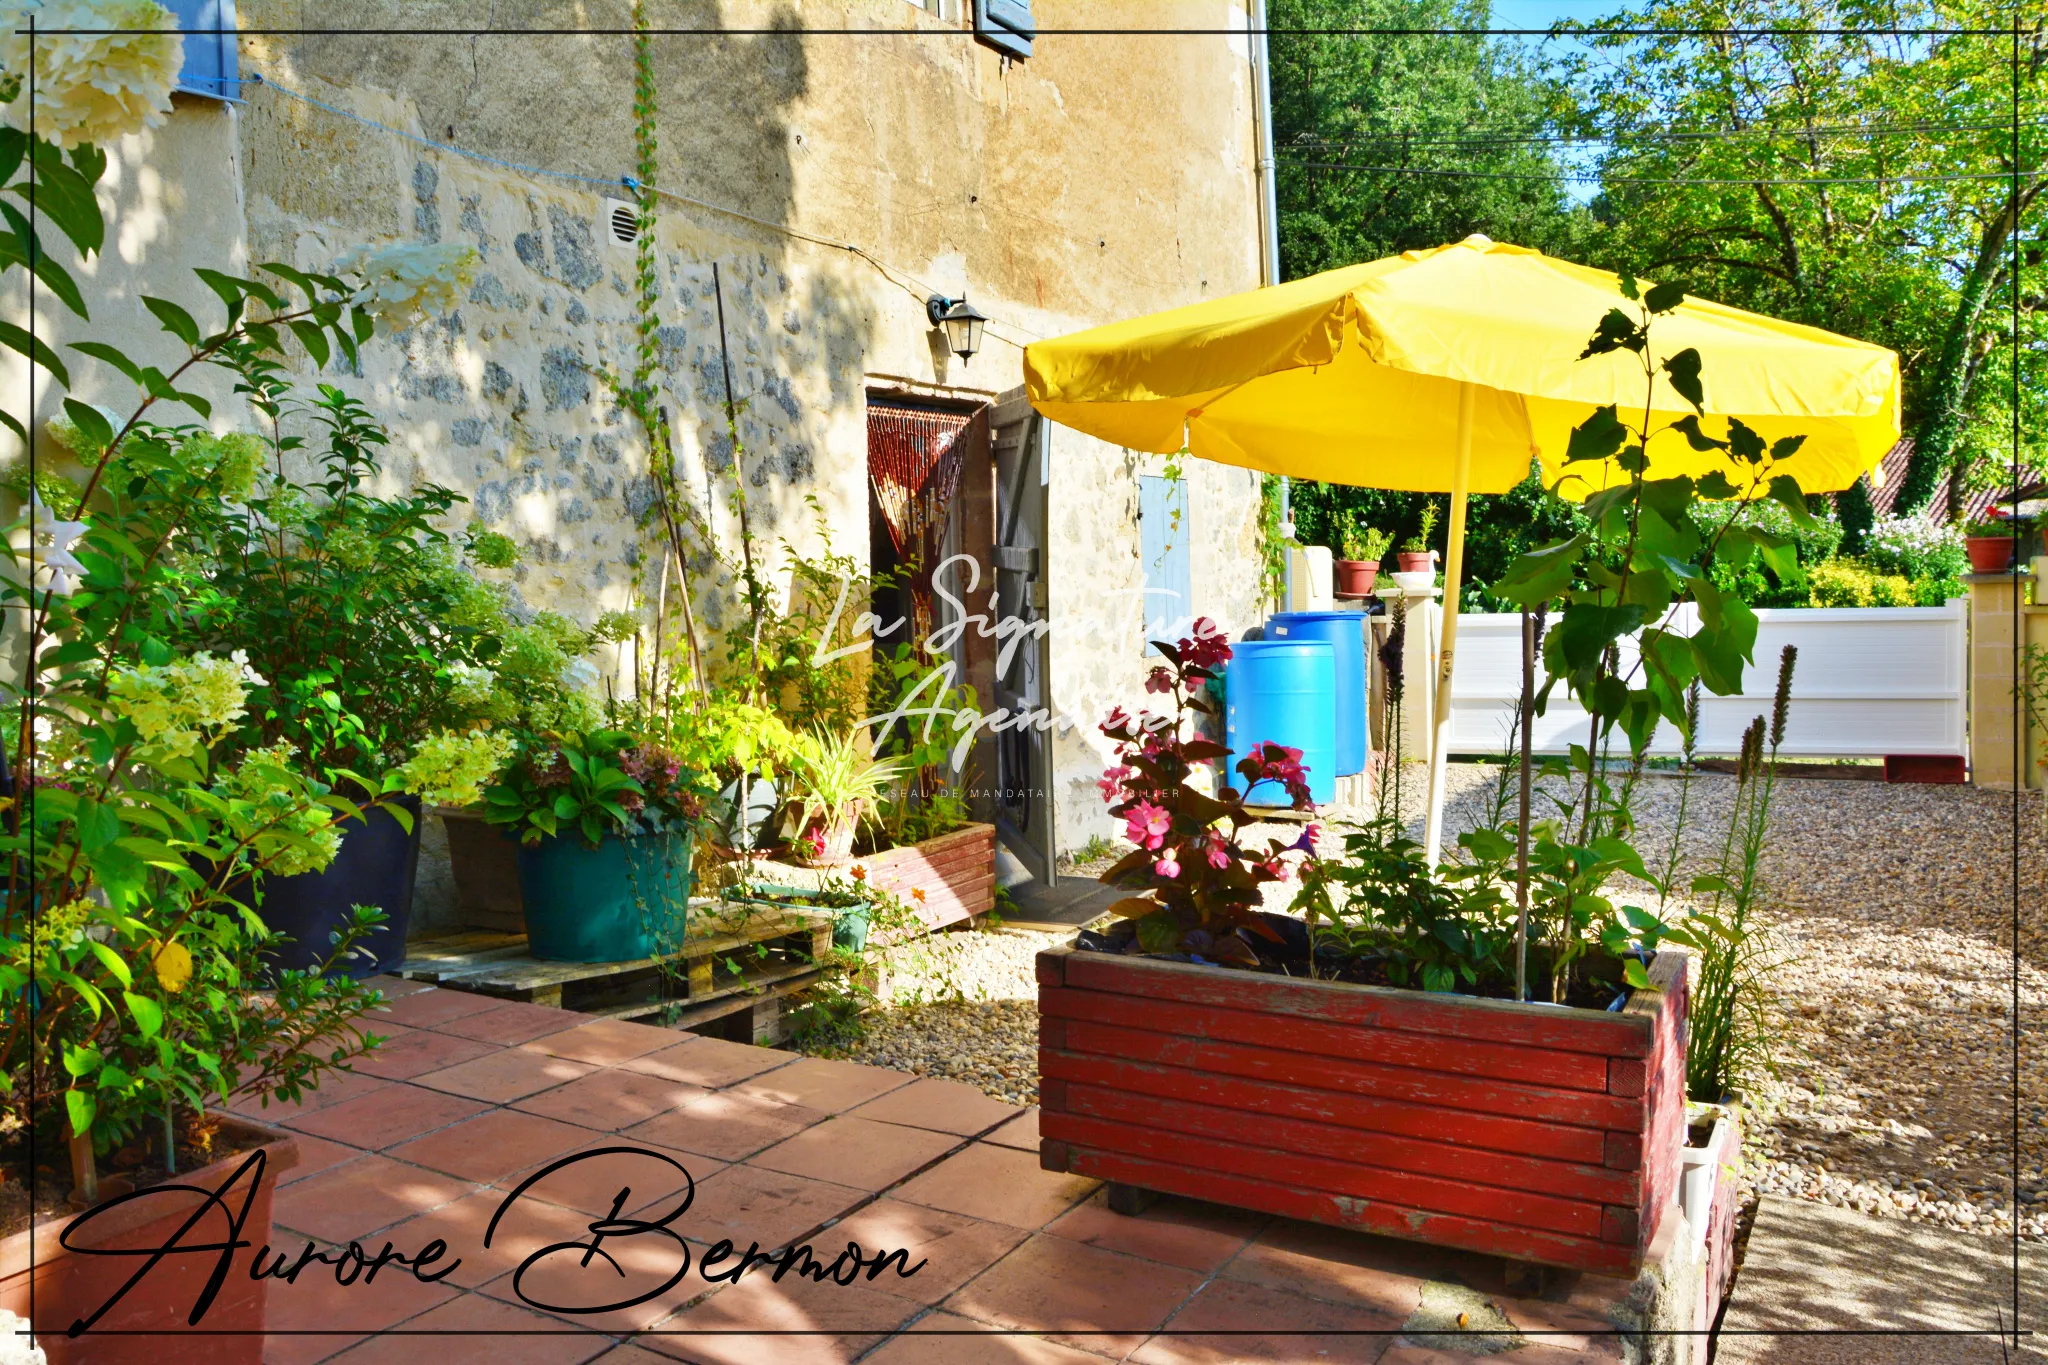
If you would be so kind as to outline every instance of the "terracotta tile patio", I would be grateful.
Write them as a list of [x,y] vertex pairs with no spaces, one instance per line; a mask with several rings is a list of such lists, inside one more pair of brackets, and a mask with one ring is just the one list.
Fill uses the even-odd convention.
[[[1018,1111],[962,1085],[385,980],[393,1008],[373,1026],[396,1040],[390,1054],[360,1075],[334,1078],[299,1106],[246,1112],[297,1132],[303,1155],[276,1192],[273,1246],[296,1256],[299,1240],[415,1252],[439,1238],[462,1264],[436,1284],[387,1266],[370,1286],[341,1287],[318,1267],[269,1289],[273,1329],[349,1328],[349,1335],[274,1335],[265,1350],[270,1365],[404,1361],[501,1365],[726,1365],[938,1365],[980,1361],[1031,1365],[1221,1365],[1225,1362],[1461,1362],[1442,1337],[1404,1338],[1432,1280],[1480,1292],[1526,1334],[1513,1349],[1485,1358],[1506,1365],[1623,1359],[1601,1315],[1629,1286],[1588,1276],[1562,1276],[1542,1302],[1509,1296],[1499,1262],[1169,1198],[1136,1219],[1109,1212],[1096,1182],[1039,1170],[1035,1111]],[[904,1249],[924,1269],[843,1286],[760,1269],[735,1283],[710,1283],[698,1271],[719,1238],[772,1250],[805,1241],[827,1262],[851,1241],[866,1251]],[[695,1194],[670,1231],[604,1239],[611,1266],[560,1252],[518,1275],[527,1258],[549,1245],[590,1239],[592,1221],[618,1215],[654,1221],[675,1208],[692,1179]],[[491,1218],[512,1189],[565,1155],[628,1144],[650,1150],[542,1175],[482,1245]],[[691,1273],[642,1302],[581,1315],[569,1308],[657,1291],[680,1262],[679,1239],[690,1248]]]

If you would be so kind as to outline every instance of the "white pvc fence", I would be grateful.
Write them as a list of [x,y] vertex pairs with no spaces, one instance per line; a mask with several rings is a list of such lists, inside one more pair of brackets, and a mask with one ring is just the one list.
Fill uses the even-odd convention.
[[[1788,643],[1799,647],[1784,752],[1799,756],[1966,755],[1966,603],[1958,598],[1938,608],[1760,609],[1757,644],[1739,696],[1703,695],[1700,753],[1734,753],[1753,718],[1770,710],[1781,648]],[[1451,752],[1495,755],[1503,750],[1520,690],[1520,616],[1511,614],[1460,615],[1453,680]],[[1532,728],[1532,746],[1539,752],[1561,752],[1587,738],[1588,715],[1559,687]],[[1666,723],[1655,734],[1652,753],[1677,753],[1678,733]],[[1674,628],[1688,634],[1697,627],[1688,607]],[[1634,666],[1634,650],[1623,646],[1624,669]]]

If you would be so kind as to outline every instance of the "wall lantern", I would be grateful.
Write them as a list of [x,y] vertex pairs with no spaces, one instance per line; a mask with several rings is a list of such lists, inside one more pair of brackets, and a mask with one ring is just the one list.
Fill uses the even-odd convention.
[[942,327],[946,334],[948,347],[965,363],[980,349],[986,317],[963,298],[954,300],[934,293],[927,301],[927,317],[935,327]]

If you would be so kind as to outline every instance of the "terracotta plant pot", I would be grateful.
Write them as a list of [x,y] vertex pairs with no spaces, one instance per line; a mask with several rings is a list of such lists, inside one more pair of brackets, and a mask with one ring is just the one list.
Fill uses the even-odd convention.
[[1372,595],[1379,567],[1377,562],[1338,559],[1333,562],[1335,596],[1342,598],[1362,598]]
[[1633,1276],[1641,1268],[1678,1193],[1685,1115],[1686,956],[1660,952],[1649,965],[1650,983],[1614,1012],[1263,975],[1206,965],[1064,948],[1038,954],[1042,1167],[1112,1182],[1112,1207],[1167,1192],[1371,1233],[1612,1276]]
[[[218,1295],[195,1329],[186,1320],[217,1262],[214,1255],[172,1255],[160,1262],[82,1337],[64,1335],[72,1323],[104,1305],[140,1267],[136,1256],[77,1254],[59,1245],[63,1228],[73,1220],[45,1222],[0,1241],[0,1307],[28,1318],[32,1243],[36,1335],[51,1365],[259,1365],[263,1359],[267,1281],[251,1281],[248,1258],[272,1240],[272,1197],[279,1177],[297,1164],[299,1153],[293,1136],[245,1120],[229,1119],[221,1126],[223,1135],[261,1137],[266,1169],[240,1232],[251,1248],[237,1253]],[[150,1248],[168,1245],[202,1197],[174,1192],[135,1200],[94,1218],[74,1240],[92,1249]],[[169,1183],[218,1190],[252,1153],[246,1151],[176,1177]],[[206,1214],[185,1239],[188,1244],[218,1241],[225,1232],[225,1219],[217,1209]],[[245,1185],[226,1194],[229,1209],[238,1209]],[[95,1335],[122,1331],[136,1335]]]
[[1434,555],[1431,551],[1417,552],[1400,551],[1397,556],[1400,571],[1410,573],[1428,571],[1434,573]]
[[1967,536],[1965,543],[1972,572],[1978,574],[1996,574],[2008,571],[2013,561],[2015,541],[2011,536]]
[[848,812],[828,823],[821,818],[814,818],[789,844],[791,855],[799,864],[807,866],[837,866],[846,862],[851,856],[858,820],[857,812]]

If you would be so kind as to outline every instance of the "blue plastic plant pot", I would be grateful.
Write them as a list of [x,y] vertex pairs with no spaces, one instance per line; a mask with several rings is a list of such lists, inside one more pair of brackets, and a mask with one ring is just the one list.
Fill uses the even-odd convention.
[[[337,965],[330,975],[360,978],[396,971],[404,962],[420,843],[420,801],[414,796],[392,798],[410,813],[410,831],[387,809],[372,809],[365,821],[346,821],[339,850],[328,867],[318,872],[262,879],[256,894],[256,911],[267,927],[291,940],[264,958],[269,971],[310,970],[331,954],[335,936],[348,925],[355,905],[373,906],[384,911],[385,921],[356,944],[357,952]],[[238,898],[246,898],[246,886],[234,890]]]
[[573,963],[606,963],[641,960],[678,949],[686,933],[691,880],[692,840],[686,833],[666,831],[624,837],[611,833],[593,850],[577,835],[557,835],[519,849],[518,862],[529,954],[537,959]]

